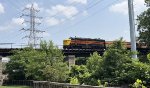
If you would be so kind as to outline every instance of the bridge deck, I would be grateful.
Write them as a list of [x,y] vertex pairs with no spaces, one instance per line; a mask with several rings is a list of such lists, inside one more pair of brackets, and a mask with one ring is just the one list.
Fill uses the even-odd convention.
[[[104,53],[105,49],[61,49],[65,56],[70,55],[75,55],[77,57],[86,57],[90,56],[90,54],[94,53],[92,52],[97,52],[101,55]],[[0,48],[0,56],[3,56],[4,57],[12,55],[12,52],[10,51],[15,50],[19,50],[23,48]],[[141,53],[142,54],[147,54],[150,50],[150,49],[146,48],[137,48],[137,51]],[[128,49],[130,49],[129,47]]]

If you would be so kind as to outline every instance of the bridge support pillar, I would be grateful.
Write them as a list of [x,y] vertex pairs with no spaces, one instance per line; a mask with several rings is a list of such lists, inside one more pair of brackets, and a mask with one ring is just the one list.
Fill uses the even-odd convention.
[[75,55],[68,55],[67,59],[68,57],[69,67],[69,71],[71,68],[71,66],[75,65]]
[[0,55],[0,84],[1,86],[3,81],[2,70],[2,57]]

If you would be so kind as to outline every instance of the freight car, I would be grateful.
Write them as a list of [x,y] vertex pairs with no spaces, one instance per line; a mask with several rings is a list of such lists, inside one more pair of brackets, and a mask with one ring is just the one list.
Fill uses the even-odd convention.
[[63,48],[66,49],[105,49],[106,48],[105,45],[105,40],[101,39],[97,39],[85,38],[71,37],[70,38],[63,41]]

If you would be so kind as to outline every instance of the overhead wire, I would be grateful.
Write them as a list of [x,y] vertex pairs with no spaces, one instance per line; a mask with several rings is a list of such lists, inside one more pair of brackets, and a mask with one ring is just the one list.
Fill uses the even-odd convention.
[[[98,0],[98,1],[90,6],[85,8],[85,10],[88,10],[99,4],[101,2],[105,0]],[[82,12],[81,10],[78,14],[72,16],[72,18],[77,16],[81,14],[79,13],[83,13]],[[70,6],[75,4],[76,3],[72,3]],[[55,15],[53,16],[59,15],[59,13]],[[60,13],[61,13],[61,12],[60,11]]]
[[116,0],[111,3],[100,9],[96,11],[91,15],[87,16],[86,18],[81,20],[70,26],[65,28],[63,28],[63,30],[60,30],[54,33],[56,34],[62,31],[64,31],[64,29],[66,30],[72,28],[74,27],[72,26],[78,26],[76,25],[80,24],[85,21],[89,19],[95,15],[98,15],[95,13],[99,13],[103,11],[108,8],[108,7],[112,5],[118,1],[120,0]]
[[[97,2],[85,8],[84,10],[88,10],[96,6],[100,3],[104,1],[105,0],[98,0]],[[81,12],[78,12],[78,14],[76,14],[69,18],[65,18],[65,20],[70,21],[70,19],[71,19],[80,15],[84,12],[83,11],[79,11]],[[57,17],[55,16],[59,15],[60,12],[58,13],[53,16],[50,17]],[[52,28],[50,27],[46,27],[45,29]],[[74,5],[76,3],[73,3],[70,5]]]
[[95,3],[86,8],[86,10],[87,10],[97,5],[101,2],[105,0],[100,0]]
[[[20,41],[19,37],[20,39],[23,34],[21,33],[16,34],[14,37],[16,38],[14,39],[19,39]],[[30,2],[29,1],[29,0],[28,1],[28,2],[24,2],[24,5],[29,2],[29,3],[32,3]],[[18,40],[15,40],[15,42],[18,42]],[[21,13],[23,12],[19,10],[20,13]],[[22,1],[22,3],[23,3],[23,2]],[[22,14],[20,14],[20,15],[21,15]]]
[[[17,10],[19,12],[21,12],[19,8],[21,7],[17,6],[19,5],[15,3],[11,0],[9,0],[8,3],[12,4],[9,6],[11,6]],[[7,1],[8,0],[6,0],[6,1]]]
[[[7,5],[9,6],[9,8],[13,8],[17,11],[13,11],[16,13],[13,15],[16,15],[20,13],[22,13],[22,9],[21,11],[20,6],[24,6],[26,3],[27,2],[22,2],[23,1],[21,0],[22,1],[20,2],[16,0],[15,2],[18,2],[16,3],[18,4],[14,3],[14,1],[10,0],[8,0],[10,1],[6,0],[7,3],[11,5]],[[16,39],[14,42],[17,42],[19,40],[16,40],[21,37],[19,36],[23,34],[21,33],[19,33],[15,35],[14,34],[13,39]],[[20,16],[22,14],[18,15]],[[29,1],[31,0],[27,0]],[[30,3],[31,3],[31,2],[30,1]],[[11,6],[12,7],[10,7],[10,6]]]
[[[95,4],[94,1],[91,2],[89,7],[86,7],[85,11],[86,10],[87,10],[93,7],[94,6],[95,6],[99,3],[105,0],[98,0]],[[55,17],[56,17],[63,12],[60,12],[62,11],[58,12],[52,16],[50,16],[50,18]],[[83,11],[80,12],[77,14],[71,17],[72,18],[77,16],[83,13],[81,12]],[[69,6],[73,6],[77,4],[75,2],[70,4],[69,5]],[[50,0],[49,2],[53,5],[57,4],[55,3],[54,3]],[[47,27],[43,29],[47,30],[49,28],[53,28],[51,27]],[[66,18],[65,20],[68,19],[66,20],[70,20],[70,18]]]
[[[88,19],[89,19],[89,17],[96,15],[97,11],[94,13],[94,14],[89,16],[84,19],[83,19],[72,25],[66,28],[72,27],[79,24],[84,21]],[[89,6],[84,9],[87,10],[88,10],[94,7],[100,3],[101,2],[105,0],[101,0],[99,1],[95,2],[97,3],[92,4]],[[82,11],[77,14],[72,16],[71,18],[75,17],[79,15],[81,15]],[[108,5],[99,10],[102,10],[106,9],[107,6],[111,5],[113,4],[110,4]],[[15,7],[17,10],[18,8],[18,6],[14,5],[16,6],[12,6]],[[32,0],[27,0],[31,2],[30,3],[34,1]],[[67,18],[67,20],[70,20],[70,18]],[[61,31],[57,31],[56,33],[60,32]],[[99,13],[100,11],[97,12]],[[117,1],[119,0],[115,0]],[[65,27],[64,29],[66,29]],[[11,1],[12,0],[10,0],[10,1]],[[113,1],[113,3],[114,3],[114,2]],[[48,26],[48,28],[49,28],[49,27]],[[46,27],[46,29],[47,29],[47,28]],[[63,29],[63,31],[64,31],[64,30]]]

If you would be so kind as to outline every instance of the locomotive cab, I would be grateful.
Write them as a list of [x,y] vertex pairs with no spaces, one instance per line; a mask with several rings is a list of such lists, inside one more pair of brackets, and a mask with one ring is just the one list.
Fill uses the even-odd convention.
[[64,40],[63,41],[63,47],[64,49],[68,48],[71,42],[71,39],[66,39]]

